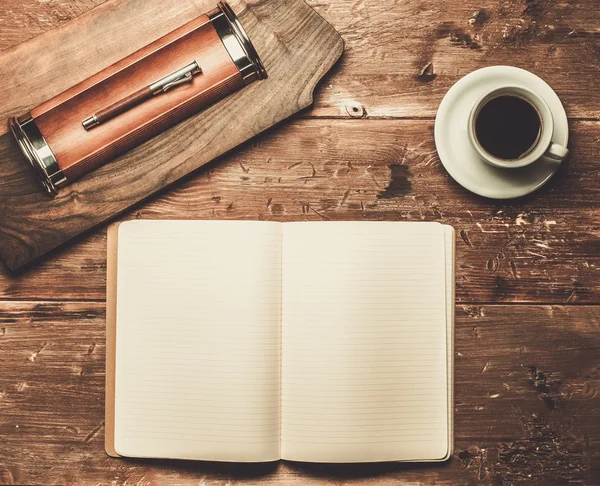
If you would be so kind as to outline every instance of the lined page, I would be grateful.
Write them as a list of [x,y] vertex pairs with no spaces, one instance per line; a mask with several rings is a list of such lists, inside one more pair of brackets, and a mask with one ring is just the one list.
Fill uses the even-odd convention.
[[119,227],[115,415],[115,449],[123,456],[230,461],[270,461],[279,459],[281,264],[281,224],[265,222],[160,221],[131,221]]
[[440,460],[446,456],[449,448],[448,403],[445,250],[444,226],[436,223],[338,222],[334,223],[291,223],[283,225],[282,410],[282,459],[317,462],[358,462],[408,460]]

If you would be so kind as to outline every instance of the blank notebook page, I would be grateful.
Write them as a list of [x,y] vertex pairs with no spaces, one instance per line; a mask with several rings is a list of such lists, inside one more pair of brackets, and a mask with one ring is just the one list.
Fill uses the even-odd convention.
[[252,222],[166,221],[133,221],[122,224],[119,229],[115,419],[115,449],[124,456],[193,459],[221,461],[267,461],[279,459],[281,263],[281,225],[277,223]]
[[337,222],[333,223],[291,223],[283,225],[282,384],[282,459],[317,462],[355,462],[409,460],[442,460],[449,451],[445,246],[444,226],[436,223]]

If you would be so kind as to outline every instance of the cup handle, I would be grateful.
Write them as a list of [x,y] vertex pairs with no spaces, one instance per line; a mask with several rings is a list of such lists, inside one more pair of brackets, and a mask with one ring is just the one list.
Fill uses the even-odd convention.
[[555,143],[551,143],[547,150],[544,154],[544,157],[548,158],[555,162],[560,163],[568,156],[569,150],[561,145]]

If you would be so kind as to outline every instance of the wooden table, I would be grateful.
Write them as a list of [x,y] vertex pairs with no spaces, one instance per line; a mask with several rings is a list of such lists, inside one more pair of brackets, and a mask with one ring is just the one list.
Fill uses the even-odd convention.
[[[106,247],[105,227],[97,230],[16,277],[0,267],[0,484],[225,484],[236,479],[244,483],[322,484],[327,483],[495,484],[600,483],[600,7],[597,0],[483,0],[478,3],[443,0],[309,0],[310,4],[339,30],[347,43],[344,57],[316,91],[314,107],[177,184],[175,188],[131,210],[124,218],[262,219],[287,220],[429,220],[452,224],[457,230],[456,381],[456,457],[442,465],[316,465],[287,463],[247,465],[109,459],[103,452],[104,354]],[[541,76],[556,89],[570,115],[572,156],[555,178],[538,193],[515,201],[501,202],[480,198],[461,188],[447,175],[436,154],[432,135],[434,115],[443,95],[454,82],[476,68],[498,64],[518,65]],[[0,0],[0,49],[5,49],[83,14],[104,0]]]

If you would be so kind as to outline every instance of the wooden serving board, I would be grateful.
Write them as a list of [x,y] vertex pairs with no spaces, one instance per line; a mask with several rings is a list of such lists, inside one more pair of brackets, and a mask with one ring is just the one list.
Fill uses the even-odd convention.
[[23,114],[33,107],[79,82],[215,6],[217,0],[111,0],[66,25],[2,53],[0,57],[0,184],[0,256],[11,270],[17,270],[81,233],[117,215],[129,207],[311,104],[315,86],[342,54],[343,42],[336,30],[302,0],[231,0],[230,4],[247,30],[266,67],[269,79],[251,85],[65,188],[53,200],[44,194],[6,126],[9,116]]

